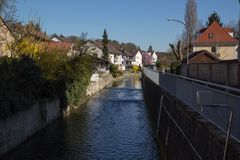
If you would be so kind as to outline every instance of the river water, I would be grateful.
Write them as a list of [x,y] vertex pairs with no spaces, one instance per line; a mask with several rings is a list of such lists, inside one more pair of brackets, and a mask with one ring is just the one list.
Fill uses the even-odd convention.
[[148,160],[160,159],[159,150],[154,139],[154,134],[151,127],[150,118],[148,114],[143,100],[140,79],[137,77],[131,77],[113,84],[113,86],[103,90],[94,96],[84,105],[67,116],[55,121],[42,131],[35,135],[6,156],[3,160],[46,160],[76,160],[80,159],[87,160],[124,160],[122,159],[137,160],[141,159]]

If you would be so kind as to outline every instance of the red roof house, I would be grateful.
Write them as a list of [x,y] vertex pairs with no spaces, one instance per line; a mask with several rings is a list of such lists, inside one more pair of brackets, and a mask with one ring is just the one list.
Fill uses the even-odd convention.
[[229,28],[224,28],[220,26],[217,22],[213,22],[208,28],[205,28],[200,30],[200,34],[196,40],[192,42],[193,48],[193,52],[197,51],[206,50],[212,54],[216,56],[221,60],[237,59],[237,54],[238,40],[233,37],[232,30]]

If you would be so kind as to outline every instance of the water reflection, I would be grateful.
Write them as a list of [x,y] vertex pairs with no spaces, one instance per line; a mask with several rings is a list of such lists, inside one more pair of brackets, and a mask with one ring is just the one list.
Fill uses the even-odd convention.
[[77,110],[74,111],[68,116],[58,120],[20,146],[14,151],[6,156],[3,160],[17,159],[28,160],[37,159],[65,160],[84,159],[104,159],[102,160],[115,159],[159,159],[159,152],[155,141],[153,135],[149,119],[143,100],[140,81],[138,77],[131,77],[117,83],[114,88],[109,88],[102,91],[96,95],[86,104]]
[[130,88],[141,89],[141,84],[140,77],[139,75],[135,75],[126,79],[118,80],[120,81],[115,81],[112,86],[112,87],[125,88]]

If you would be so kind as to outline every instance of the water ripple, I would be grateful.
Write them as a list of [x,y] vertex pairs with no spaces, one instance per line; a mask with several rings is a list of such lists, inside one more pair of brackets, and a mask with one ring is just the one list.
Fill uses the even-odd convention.
[[137,88],[139,88],[139,81],[130,79],[118,84],[121,88],[108,88],[96,95],[85,105],[68,116],[55,122],[29,140],[14,151],[6,156],[3,160],[17,159],[28,160],[32,159],[37,160],[43,159],[56,160],[77,160],[81,159],[88,160],[120,160],[118,159],[137,160],[141,159],[148,160],[159,159],[159,153],[153,134],[146,109],[144,103],[141,89],[134,89],[134,83],[137,83]]

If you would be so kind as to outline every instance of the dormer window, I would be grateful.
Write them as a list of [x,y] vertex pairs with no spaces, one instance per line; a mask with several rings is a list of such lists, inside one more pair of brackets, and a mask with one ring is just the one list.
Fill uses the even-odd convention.
[[216,46],[212,46],[211,51],[212,53],[216,53]]
[[209,33],[208,36],[209,39],[213,39],[214,35],[213,33]]

